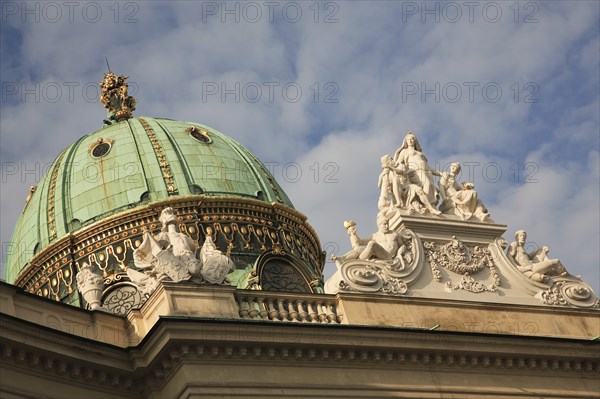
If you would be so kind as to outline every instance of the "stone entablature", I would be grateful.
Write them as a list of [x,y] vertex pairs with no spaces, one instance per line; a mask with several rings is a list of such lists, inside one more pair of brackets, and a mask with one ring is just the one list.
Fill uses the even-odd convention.
[[516,336],[555,337],[588,340],[597,338],[600,327],[600,318],[594,309],[553,308],[539,305],[500,304],[459,300],[449,301],[445,299],[352,293],[339,293],[335,295],[275,293],[250,290],[238,290],[229,286],[198,285],[190,282],[162,282],[140,309],[130,311],[126,317],[100,310],[88,311],[26,293],[17,287],[4,283],[0,284],[1,313],[71,335],[121,347],[136,346],[163,316],[211,318],[244,321],[264,321],[278,323],[375,326],[457,332],[495,334]]
[[[335,304],[335,317],[300,318],[289,312],[270,319],[260,316],[260,310],[268,310],[269,299],[292,303],[292,295],[239,290],[224,286],[200,286],[188,282],[172,283],[162,283],[141,309],[130,312],[127,318],[101,311],[88,311],[41,298],[4,283],[0,287],[2,329],[0,347],[3,382],[0,393],[54,397],[65,391],[83,397],[147,398],[180,397],[185,391],[191,395],[231,395],[236,392],[250,398],[262,398],[282,392],[315,398],[336,397],[385,397],[393,392],[396,397],[430,397],[442,394],[459,397],[580,398],[593,396],[598,389],[597,375],[600,363],[596,350],[600,342],[592,340],[600,327],[600,320],[593,310],[516,305],[503,305],[372,294],[298,295],[296,301],[307,303],[319,301],[326,307]],[[245,312],[251,302],[256,306],[251,320]],[[498,379],[499,372],[506,377],[505,383]]]

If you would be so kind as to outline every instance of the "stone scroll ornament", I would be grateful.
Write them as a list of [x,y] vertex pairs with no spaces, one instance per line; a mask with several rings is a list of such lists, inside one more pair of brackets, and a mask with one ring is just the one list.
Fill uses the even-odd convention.
[[[139,270],[128,269],[127,273],[132,282],[138,286],[142,293],[149,295],[156,289],[160,281],[170,281],[177,282],[190,280],[199,283],[205,282],[215,284],[224,284],[229,283],[225,276],[233,269],[234,265],[230,258],[217,249],[211,237],[207,236],[204,244],[200,250],[194,240],[179,231],[173,208],[167,207],[162,211],[159,219],[162,225],[162,230],[158,235],[154,236],[149,233],[145,233],[143,241],[133,254],[135,266]],[[199,251],[200,258],[196,257]]]
[[589,285],[582,281],[580,277],[571,275],[558,259],[548,258],[549,249],[545,246],[531,252],[526,251],[527,233],[523,230],[518,230],[515,234],[515,241],[510,244],[506,254],[511,263],[529,283],[528,288],[545,304],[559,306],[571,306],[587,308],[600,308],[600,302]]
[[[433,242],[425,242],[423,245],[425,249],[427,259],[430,265],[434,280],[441,282],[443,279],[441,269],[451,272],[450,279],[453,274],[462,276],[460,282],[446,281],[446,288],[450,290],[464,290],[475,293],[486,292],[496,292],[501,283],[500,277],[494,264],[490,251],[487,247],[477,246],[469,247],[466,245],[455,236],[453,236],[450,241],[444,244],[440,244]],[[491,282],[487,284],[472,277],[485,269],[488,269]]]
[[378,231],[366,239],[361,239],[358,235],[355,222],[349,221],[344,223],[352,245],[352,250],[342,256],[331,256],[339,270],[327,283],[326,292],[353,292],[380,293],[400,295],[408,293],[408,286],[420,275],[420,245],[419,240],[413,232],[407,229],[402,229],[398,232],[389,229],[388,220],[384,212],[380,212],[377,219]]

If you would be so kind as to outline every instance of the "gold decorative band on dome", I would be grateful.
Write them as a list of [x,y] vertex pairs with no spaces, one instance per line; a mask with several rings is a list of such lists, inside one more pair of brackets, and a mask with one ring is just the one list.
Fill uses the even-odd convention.
[[174,184],[173,175],[171,171],[170,166],[166,160],[166,157],[163,149],[158,140],[154,131],[148,123],[142,118],[138,118],[149,138],[151,142],[159,162],[162,172],[163,176],[169,195],[177,195],[177,190]]
[[58,176],[58,172],[60,168],[62,160],[65,154],[64,150],[59,156],[55,163],[55,167],[52,173],[50,181],[50,185],[48,198],[48,202],[47,215],[49,231],[49,239],[50,241],[56,238],[57,236],[55,220],[55,215],[54,211],[55,207],[55,195],[56,183]]
[[219,249],[249,262],[236,264],[241,268],[253,262],[264,254],[270,253],[282,257],[286,256],[296,259],[303,278],[307,281],[321,281],[324,264],[324,258],[318,237],[301,213],[285,205],[244,198],[239,198],[196,195],[185,197],[173,197],[144,206],[121,212],[66,236],[53,243],[36,254],[18,277],[14,284],[31,293],[65,302],[73,290],[73,276],[85,264],[89,264],[103,273],[106,290],[126,280],[126,269],[133,265],[133,252],[141,243],[146,232],[154,234],[160,231],[159,213],[167,206],[174,208],[178,217],[178,228],[201,246],[207,235],[211,235]]

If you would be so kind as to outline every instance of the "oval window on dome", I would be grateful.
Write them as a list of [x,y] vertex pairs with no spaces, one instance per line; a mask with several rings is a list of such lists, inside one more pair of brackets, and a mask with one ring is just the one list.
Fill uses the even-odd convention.
[[203,143],[208,144],[212,143],[212,140],[209,135],[207,131],[203,129],[201,129],[195,126],[192,126],[185,130],[190,134],[190,136],[193,138],[198,141]]
[[112,140],[99,138],[90,148],[90,154],[95,158],[100,158],[104,156],[110,152],[112,145]]

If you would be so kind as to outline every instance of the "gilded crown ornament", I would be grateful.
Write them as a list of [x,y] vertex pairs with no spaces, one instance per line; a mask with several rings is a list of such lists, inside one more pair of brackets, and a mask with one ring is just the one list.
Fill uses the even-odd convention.
[[104,75],[104,80],[98,84],[102,89],[100,96],[100,100],[104,106],[108,111],[108,118],[104,120],[105,125],[108,125],[132,118],[132,113],[136,107],[136,101],[134,97],[128,95],[128,87],[127,82],[128,76],[122,75],[118,77],[111,70]]

